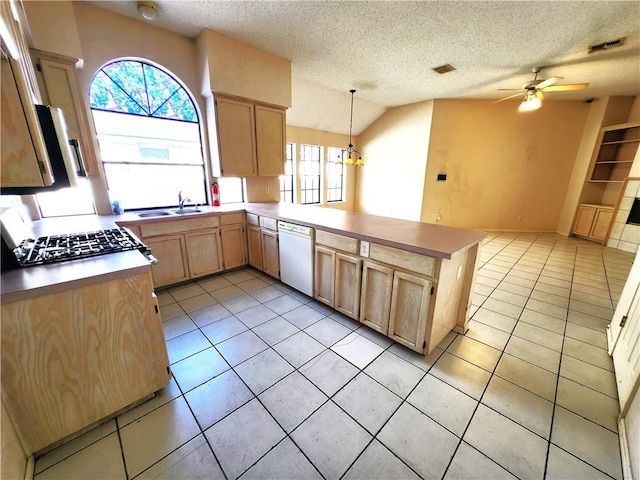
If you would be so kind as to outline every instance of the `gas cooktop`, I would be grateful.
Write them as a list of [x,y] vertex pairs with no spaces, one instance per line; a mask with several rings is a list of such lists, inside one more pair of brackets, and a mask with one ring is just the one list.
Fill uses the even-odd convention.
[[44,236],[35,239],[24,239],[13,251],[19,264],[25,266],[60,262],[132,250],[138,250],[146,256],[150,256],[150,249],[139,240],[135,235],[125,228],[116,228],[79,233]]

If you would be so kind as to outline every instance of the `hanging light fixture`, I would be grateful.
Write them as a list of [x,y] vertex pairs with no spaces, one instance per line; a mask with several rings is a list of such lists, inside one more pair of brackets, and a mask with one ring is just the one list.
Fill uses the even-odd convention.
[[527,94],[518,108],[518,110],[522,112],[531,111],[541,108],[541,101],[543,97],[542,93],[536,91],[530,90]]
[[[352,139],[352,132],[353,110],[353,96],[356,91],[355,89],[350,89],[351,97],[351,108],[350,121],[349,144],[346,149],[342,149],[336,160],[336,164],[340,164],[360,166],[364,166],[362,158],[361,153],[353,148]],[[356,160],[354,160],[354,156],[358,156]]]

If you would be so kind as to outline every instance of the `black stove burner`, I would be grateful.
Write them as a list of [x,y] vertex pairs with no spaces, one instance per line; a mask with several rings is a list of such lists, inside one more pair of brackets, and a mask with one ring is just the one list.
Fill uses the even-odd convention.
[[13,250],[18,262],[22,266],[27,266],[72,260],[136,249],[147,255],[150,254],[150,249],[126,228],[116,228],[89,232],[46,236],[35,239],[25,239]]

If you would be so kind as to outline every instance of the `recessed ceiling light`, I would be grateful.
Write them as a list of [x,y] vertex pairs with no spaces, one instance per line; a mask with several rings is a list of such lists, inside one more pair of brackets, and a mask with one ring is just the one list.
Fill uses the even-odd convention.
[[453,66],[449,64],[445,64],[437,67],[432,68],[432,70],[433,70],[439,74],[442,74],[450,72],[456,70]]

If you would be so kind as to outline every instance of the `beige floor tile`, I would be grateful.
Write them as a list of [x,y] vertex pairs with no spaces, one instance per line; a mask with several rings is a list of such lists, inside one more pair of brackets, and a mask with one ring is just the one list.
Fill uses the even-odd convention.
[[246,294],[243,290],[234,285],[230,285],[211,291],[210,294],[219,302],[223,302],[236,297]]
[[573,478],[578,479],[589,479],[598,480],[596,479],[608,480],[611,478],[603,473],[574,456],[552,444],[551,443],[549,451],[547,470],[546,475],[546,479],[553,480],[565,480]]
[[563,335],[564,333],[566,322],[565,320],[561,320],[555,317],[531,310],[525,308],[519,320],[551,331],[558,334]]
[[513,332],[513,335],[530,341],[537,344],[560,352],[562,350],[563,336],[546,329],[524,322],[518,322]]
[[565,337],[576,339],[602,349],[607,349],[607,339],[605,333],[585,327],[573,323],[567,322]]
[[469,395],[477,400],[479,400],[490,378],[491,374],[485,370],[451,354],[445,352],[438,360],[430,371],[431,374],[443,381]]
[[554,305],[559,307],[566,308],[568,307],[569,301],[567,297],[553,293],[545,292],[538,290],[534,290],[531,295],[531,298],[537,300]]
[[427,374],[407,399],[409,403],[458,436],[462,436],[474,412],[478,401],[432,375]]
[[567,451],[589,464],[594,466],[615,478],[622,479],[621,462],[618,435],[561,407],[557,406],[555,410],[551,441],[556,445]]
[[462,441],[443,479],[448,480],[473,479],[481,480],[484,479],[507,480],[514,480],[517,478],[479,451]]
[[484,297],[488,297],[494,290],[494,288],[481,284],[477,283],[474,286],[473,293]]
[[171,378],[169,382],[168,386],[155,393],[154,397],[127,411],[121,414],[117,417],[119,429],[171,401],[180,396],[182,392],[179,389],[175,379]]
[[206,293],[206,292],[201,286],[194,282],[190,282],[190,283],[176,287],[169,288],[168,290],[172,297],[178,302],[192,297]]
[[163,292],[156,292],[158,304],[161,307],[167,305],[171,303],[175,303],[175,299],[166,291],[161,291]]
[[165,340],[169,340],[194,330],[198,328],[186,314],[166,321],[162,323],[164,334]]
[[507,283],[515,285],[532,290],[536,284],[536,279],[526,278],[520,277],[510,272],[505,278],[501,284]]
[[526,307],[527,309],[541,313],[550,316],[557,318],[563,321],[566,320],[567,314],[567,308],[555,305],[531,298],[527,301]]
[[571,289],[569,288],[563,288],[556,286],[543,283],[537,283],[533,291],[542,294],[550,294],[563,297],[568,299],[570,297]]
[[255,278],[255,277],[251,272],[251,270],[247,269],[242,269],[224,273],[221,275],[232,283],[237,284]]
[[581,283],[577,283],[572,285],[571,292],[574,293],[579,293],[587,295],[600,297],[606,299],[610,298],[609,288],[604,289],[582,284]]
[[254,278],[237,283],[236,282],[236,286],[237,286],[246,292],[250,293],[255,291],[269,286],[270,285],[260,279],[254,277]]
[[211,342],[204,336],[200,330],[195,330],[171,339],[166,342],[170,364],[172,364],[194,354],[211,347]]
[[480,404],[464,437],[464,441],[483,453],[515,475],[520,478],[543,478],[546,458],[547,444],[545,440],[502,415]]
[[613,311],[612,308],[606,307],[602,307],[579,301],[571,299],[569,308],[572,310],[583,313],[609,321],[610,321],[613,315]]
[[557,404],[589,420],[614,432],[618,432],[617,425],[617,420],[620,412],[619,403],[617,400],[577,383],[562,377],[560,377],[558,385]]
[[152,479],[164,480],[175,479],[195,479],[197,478],[217,480],[224,480],[225,478],[221,469],[203,435],[198,435],[197,437],[175,450],[160,461],[142,473],[136,478],[141,480]]
[[[450,432],[407,403],[404,403],[387,423],[377,437],[380,441],[423,478],[442,478],[458,444],[458,438]],[[427,437],[430,441],[424,442]]]
[[520,296],[527,297],[531,294],[533,288],[526,287],[508,282],[506,279],[500,283],[497,287],[498,290],[505,291],[515,294]]
[[487,286],[488,287],[494,288],[500,283],[500,279],[496,279],[479,273],[477,274],[476,275],[476,283]]
[[126,476],[117,433],[112,433],[86,447],[75,454],[57,463],[36,475],[34,480],[95,478],[116,479],[124,479]]
[[571,299],[593,305],[599,306],[607,309],[611,309],[612,307],[611,301],[609,296],[605,297],[574,291],[571,295]]
[[468,337],[500,350],[504,349],[504,348],[507,343],[509,338],[509,334],[505,332],[479,322],[472,320],[469,323],[469,330],[464,334]]
[[572,338],[565,338],[563,349],[563,353],[596,366],[613,372],[614,369],[612,357],[609,356],[606,350]]
[[610,320],[604,319],[597,317],[592,316],[587,314],[575,311],[569,310],[567,318],[568,322],[595,330],[603,333],[606,332],[606,329],[610,322]]
[[557,379],[557,375],[529,363],[507,354],[504,354],[501,359],[496,370],[495,374],[532,392],[550,401],[554,401]]
[[180,316],[185,315],[186,311],[185,313],[178,303],[170,303],[160,307],[160,315],[163,322],[176,318]]
[[289,438],[285,438],[275,447],[271,450],[247,471],[242,476],[242,480],[284,479],[288,478],[295,479],[320,480],[322,477],[300,450]]
[[505,275],[505,273],[498,272],[490,270],[485,269],[483,268],[480,273],[483,277],[486,277],[497,280],[499,281],[503,279]]
[[182,308],[185,312],[190,313],[215,304],[219,302],[210,295],[211,294],[206,293],[199,295],[182,300],[178,302]]
[[552,373],[557,374],[559,370],[561,354],[560,352],[547,348],[516,336],[512,336],[505,350],[506,353],[537,366],[546,369]]
[[505,315],[496,312],[483,307],[481,307],[472,316],[473,320],[490,326],[507,333],[511,333],[517,321],[515,318]]
[[518,277],[520,278],[529,280],[535,283],[536,280],[538,279],[539,275],[538,273],[530,272],[525,271],[514,268],[509,274],[510,277]]
[[225,278],[221,276],[214,276],[203,279],[198,279],[197,283],[208,292],[210,292],[224,288],[232,285],[232,283]]
[[491,380],[481,402],[519,424],[545,438],[549,439],[552,420],[553,408],[553,403],[518,386],[495,375]]
[[432,352],[427,355],[421,355],[397,343],[393,343],[387,351],[391,352],[425,371],[429,370],[442,354],[445,351],[437,346]]
[[132,477],[137,475],[200,433],[198,426],[184,398],[179,397],[136,421],[120,429],[120,436],[122,444],[122,451],[126,462],[128,474]]
[[566,289],[571,289],[571,281],[556,278],[548,276],[543,273],[538,279],[538,283],[542,283],[548,285],[554,286]]
[[385,351],[381,354],[363,370],[369,376],[403,399],[407,397],[424,375],[424,371],[390,352]]
[[448,352],[488,371],[492,372],[497,364],[501,354],[500,350],[491,347],[465,336],[459,335],[446,350]]
[[560,375],[611,397],[617,399],[617,387],[614,373],[574,358],[563,354],[561,361]]

